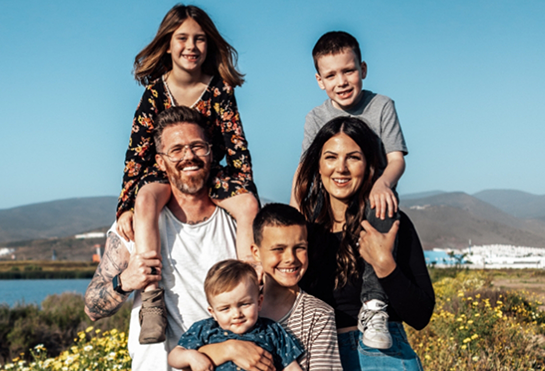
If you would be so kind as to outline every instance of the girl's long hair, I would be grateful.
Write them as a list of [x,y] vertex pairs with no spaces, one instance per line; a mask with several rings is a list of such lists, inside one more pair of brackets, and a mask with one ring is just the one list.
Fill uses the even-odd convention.
[[173,33],[187,18],[191,18],[197,22],[206,34],[208,47],[207,56],[202,66],[202,71],[209,75],[218,75],[232,87],[241,86],[244,81],[243,75],[235,68],[238,57],[236,50],[221,36],[211,19],[203,10],[195,6],[178,4],[173,7],[165,16],[154,39],[135,57],[134,68],[135,79],[142,85],[147,85],[172,69],[172,62],[171,55],[167,53]]
[[378,136],[371,130],[365,122],[357,118],[347,116],[333,119],[323,126],[306,152],[304,153],[295,186],[295,197],[300,206],[301,211],[308,221],[319,224],[328,230],[333,229],[334,219],[327,191],[323,188],[319,169],[323,146],[326,142],[337,134],[343,133],[350,137],[360,147],[366,161],[363,184],[353,196],[349,202],[345,215],[345,224],[343,228],[343,235],[337,255],[337,266],[335,288],[343,287],[351,280],[359,276],[358,266],[359,252],[356,245],[361,229],[360,223],[365,217],[365,208],[371,188],[378,177],[381,161],[381,148]]

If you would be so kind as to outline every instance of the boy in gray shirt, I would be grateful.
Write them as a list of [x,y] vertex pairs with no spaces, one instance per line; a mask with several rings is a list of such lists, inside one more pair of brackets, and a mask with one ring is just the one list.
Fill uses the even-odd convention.
[[[317,41],[312,53],[316,70],[316,78],[319,86],[330,97],[324,103],[310,111],[306,116],[302,148],[304,153],[313,141],[318,131],[331,119],[341,116],[352,116],[361,119],[380,137],[383,153],[381,175],[374,184],[370,193],[366,214],[370,223],[381,232],[387,232],[397,218],[398,200],[395,188],[405,169],[404,155],[408,153],[393,101],[387,97],[362,89],[362,80],[367,76],[367,64],[362,60],[360,48],[356,38],[345,32],[336,31],[326,33]],[[384,350],[392,345],[386,322],[387,316],[386,312],[387,298],[385,294],[375,297],[369,292],[364,292],[366,288],[381,289],[378,279],[367,281],[370,277],[364,277],[364,289],[362,293],[363,306],[359,317],[358,326],[363,334],[363,340],[366,345]],[[298,207],[292,186],[291,205]],[[366,273],[370,271],[376,277],[370,265],[366,263]],[[294,177],[294,183],[297,176],[298,169]]]

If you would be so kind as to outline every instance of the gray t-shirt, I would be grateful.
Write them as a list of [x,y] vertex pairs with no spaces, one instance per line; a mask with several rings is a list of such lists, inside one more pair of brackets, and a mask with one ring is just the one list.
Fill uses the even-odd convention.
[[[341,110],[334,107],[332,103],[331,99],[327,99],[323,104],[312,109],[307,115],[305,120],[304,135],[302,146],[302,155],[306,151],[314,139],[319,130],[329,121],[334,118],[342,116],[352,116],[364,120],[376,134],[380,137],[385,154],[396,151],[401,151],[405,156],[408,152],[393,101],[389,98],[385,96],[377,94],[367,90],[362,90],[363,96],[357,106],[350,110]],[[387,163],[385,157],[384,160],[384,167]]]

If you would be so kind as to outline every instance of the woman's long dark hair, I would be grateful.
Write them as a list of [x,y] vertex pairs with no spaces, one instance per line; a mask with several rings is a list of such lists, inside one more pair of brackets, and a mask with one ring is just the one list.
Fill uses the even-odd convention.
[[366,161],[363,184],[349,202],[345,216],[345,224],[343,228],[343,235],[337,255],[337,267],[335,287],[343,287],[350,280],[359,276],[358,265],[359,253],[356,245],[361,229],[360,223],[365,217],[365,208],[368,197],[375,180],[380,176],[379,171],[382,159],[381,152],[380,140],[364,121],[357,118],[347,116],[333,119],[323,126],[308,149],[303,156],[295,186],[295,197],[300,206],[301,211],[307,220],[321,225],[328,230],[333,229],[334,219],[330,204],[329,195],[323,187],[319,171],[319,166],[323,147],[327,141],[338,134],[343,133],[350,137],[360,148]]

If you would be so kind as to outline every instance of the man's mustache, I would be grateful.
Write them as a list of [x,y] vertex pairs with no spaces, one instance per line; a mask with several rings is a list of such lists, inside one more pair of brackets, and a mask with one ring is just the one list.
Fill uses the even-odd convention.
[[193,166],[197,166],[201,168],[204,168],[204,161],[201,160],[197,158],[195,159],[189,160],[178,163],[177,168],[180,170],[184,169],[182,168]]

